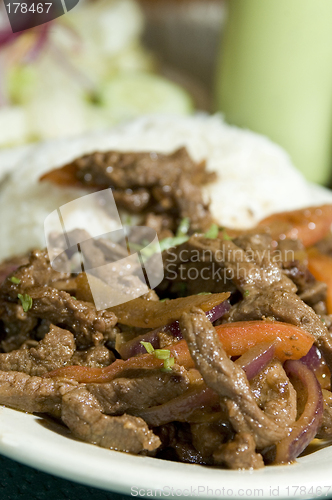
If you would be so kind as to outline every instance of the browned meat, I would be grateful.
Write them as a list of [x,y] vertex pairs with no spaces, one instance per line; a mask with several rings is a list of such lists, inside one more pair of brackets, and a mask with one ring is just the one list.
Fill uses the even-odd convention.
[[77,346],[85,347],[102,343],[106,340],[113,339],[115,334],[114,327],[117,321],[115,316],[112,312],[104,310],[97,312],[94,306],[90,303],[77,300],[64,291],[60,291],[50,287],[44,286],[24,290],[32,299],[32,306],[28,314],[36,317],[46,319],[57,325],[65,325],[68,329],[74,333]]
[[19,303],[8,302],[0,299],[0,315],[3,333],[3,338],[0,343],[2,351],[8,352],[14,349],[18,349],[30,336],[31,331],[36,327],[38,322],[37,319],[24,312],[21,304]]
[[215,179],[215,174],[206,173],[205,163],[195,163],[189,156],[185,147],[168,155],[153,152],[133,153],[124,153],[113,151],[104,153],[98,152],[86,155],[61,168],[44,175],[41,180],[46,180],[60,184],[83,186],[94,189],[112,188],[116,202],[131,213],[144,213],[148,212],[158,214],[166,212],[172,219],[172,228],[173,232],[182,218],[188,215],[191,221],[192,231],[208,229],[213,221],[207,206],[203,200],[200,186]]
[[[66,273],[60,273],[54,270],[51,266],[47,250],[33,250],[30,255],[28,264],[21,266],[4,281],[0,288],[0,296],[7,301],[8,297],[10,300],[17,301],[17,297],[18,293],[25,294],[27,289],[38,286],[50,285],[52,282],[68,278],[70,275]],[[13,283],[10,279],[14,277],[17,281],[18,279],[20,283]]]
[[296,392],[289,380],[281,364],[278,360],[274,360],[255,377],[250,382],[250,387],[258,405],[264,412],[280,426],[290,427],[295,422],[297,415],[297,397]]
[[231,469],[239,470],[258,469],[263,467],[264,463],[261,455],[255,452],[255,441],[253,437],[250,433],[237,433],[233,441],[223,444],[214,452],[213,456],[215,463],[224,465]]
[[330,391],[323,389],[324,404],[324,408],[322,422],[318,432],[315,437],[322,439],[330,439],[332,436],[332,394]]
[[32,377],[27,374],[13,371],[9,372],[0,371],[0,404],[23,411],[33,413],[47,413],[59,417],[61,413],[61,403],[62,395],[70,391],[77,386],[76,382],[61,381],[52,379],[43,378],[35,376]]
[[158,448],[161,443],[159,438],[155,436],[142,419],[129,415],[124,414],[120,416],[107,416],[102,413],[102,407],[96,398],[87,389],[80,387],[63,396],[62,401],[62,410],[61,417],[63,421],[69,428],[75,436],[85,441],[107,448],[137,454],[145,450],[150,452]]
[[278,441],[287,435],[289,431],[287,427],[279,425],[259,408],[251,391],[244,371],[230,360],[222,347],[216,331],[201,310],[196,309],[189,313],[185,313],[181,316],[180,323],[182,333],[188,344],[190,353],[207,386],[214,390],[222,398],[226,397],[230,420],[236,432],[249,432],[254,436],[257,447],[261,448]]
[[95,368],[100,368],[108,366],[116,359],[113,353],[103,345],[97,345],[85,350],[77,350],[71,359],[69,364],[74,365],[85,366]]
[[20,256],[15,256],[5,260],[0,263],[0,284],[4,281],[6,277],[16,270],[20,266],[28,263],[28,259],[27,255],[24,255]]
[[319,242],[315,245],[321,253],[326,254],[332,256],[332,235],[331,232],[328,236],[321,241]]
[[220,447],[220,445],[227,441],[229,437],[229,429],[222,423],[201,423],[191,424],[192,442],[196,450],[202,455],[203,459],[207,461],[212,462],[212,456],[215,451]]
[[156,405],[160,405],[186,392],[190,384],[189,378],[185,369],[182,367],[174,365],[172,372],[168,373],[164,373],[159,370],[153,372],[149,371],[140,373],[135,372],[135,377],[131,378],[119,378],[114,380],[110,383],[98,384],[88,384],[87,388],[98,400],[102,407],[104,413],[111,414],[120,414],[126,412],[133,413],[134,410],[147,408]]
[[45,373],[59,368],[68,362],[71,358],[75,350],[75,343],[73,335],[68,331],[52,325],[50,331],[36,346],[29,349],[21,349],[12,351],[8,353],[0,353],[0,370],[7,371],[11,370],[25,373],[34,376],[40,376]]

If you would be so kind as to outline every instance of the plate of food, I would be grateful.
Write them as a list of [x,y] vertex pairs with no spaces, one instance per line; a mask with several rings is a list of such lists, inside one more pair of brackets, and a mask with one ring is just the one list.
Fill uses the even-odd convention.
[[[294,167],[284,151],[264,137],[226,125],[220,116],[197,115],[189,117],[145,116],[102,133],[32,145],[22,150],[2,151],[0,207],[4,222],[0,228],[1,256],[0,453],[47,472],[82,483],[135,496],[198,496],[202,498],[312,498],[331,495],[332,421],[330,375],[332,364],[331,308],[332,250],[330,231],[332,220],[332,196],[328,190],[308,184]],[[117,207],[118,228],[108,223],[112,199]],[[152,281],[160,263],[163,271],[158,280]],[[124,238],[119,237],[119,227],[126,229]],[[150,231],[158,237],[149,242]],[[49,220],[57,223],[49,229]]]

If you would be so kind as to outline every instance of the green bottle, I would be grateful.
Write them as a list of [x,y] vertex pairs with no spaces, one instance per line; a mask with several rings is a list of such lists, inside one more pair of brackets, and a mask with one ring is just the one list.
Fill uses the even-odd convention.
[[216,107],[223,112],[228,122],[266,135],[286,149],[290,155],[294,163],[310,181],[324,184],[331,180],[332,154],[332,0],[228,0],[228,18],[223,38],[217,75],[216,94]]

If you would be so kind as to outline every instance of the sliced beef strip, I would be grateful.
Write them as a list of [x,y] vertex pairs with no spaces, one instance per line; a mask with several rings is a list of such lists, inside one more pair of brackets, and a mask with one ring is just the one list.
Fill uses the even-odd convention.
[[139,373],[136,372],[134,377],[118,378],[109,383],[97,384],[88,384],[87,388],[98,400],[106,414],[121,414],[125,412],[133,413],[134,410],[144,409],[156,405],[160,405],[186,392],[190,386],[190,381],[186,370],[182,367],[174,365],[172,372],[168,373],[164,373],[159,370]]
[[21,349],[12,351],[8,353],[0,353],[0,370],[5,371],[14,371],[23,372],[32,376],[40,376],[47,372],[57,369],[66,364],[72,357],[75,351],[75,343],[73,334],[66,330],[51,325],[51,329],[41,341],[36,346],[29,349]]
[[214,174],[205,171],[205,162],[197,163],[191,159],[184,147],[169,155],[154,152],[124,153],[113,151],[104,153],[98,152],[82,156],[71,163],[61,168],[43,176],[41,180],[48,180],[52,182],[63,184],[63,180],[70,179],[69,184],[94,189],[112,188],[116,202],[123,208],[132,213],[142,213],[150,212],[158,214],[167,211],[173,220],[173,231],[177,226],[180,220],[188,214],[190,215],[192,230],[208,229],[213,221],[207,205],[204,203],[200,186],[216,179]]
[[255,441],[253,436],[249,433],[244,432],[236,434],[234,440],[227,443],[223,444],[213,453],[213,457],[216,464],[220,464],[226,466],[230,469],[237,470],[243,470],[258,469],[264,467],[263,459],[261,455],[255,452]]
[[97,345],[84,350],[77,350],[74,354],[70,360],[70,365],[76,365],[89,367],[94,368],[100,368],[108,366],[115,360],[115,356],[112,351],[103,345]]
[[[0,288],[0,297],[5,300],[10,300],[16,302],[18,293],[25,294],[27,289],[34,287],[49,285],[60,279],[66,279],[70,277],[70,273],[61,273],[53,269],[50,262],[47,250],[33,250],[30,255],[28,264],[21,266],[3,282]],[[14,283],[10,280],[13,276],[20,283]]]
[[[198,282],[204,291],[207,282],[206,277],[217,279],[219,288],[225,288],[231,291],[238,290],[243,294],[253,294],[272,286],[292,292],[296,292],[296,287],[292,281],[284,275],[278,264],[269,259],[270,253],[267,248],[264,255],[262,250],[263,240],[267,239],[266,235],[255,235],[250,238],[258,240],[257,245],[259,250],[247,251],[237,246],[233,241],[218,239],[208,239],[201,235],[193,235],[186,243],[170,250],[164,255],[165,279],[169,280],[181,278],[180,265],[186,265],[187,269],[194,268],[198,269],[198,279],[193,280],[189,270],[183,276],[187,277],[186,286],[192,287],[191,281]],[[202,269],[211,267],[213,272],[212,276],[206,274]],[[245,240],[242,244],[247,248]]]
[[295,422],[297,415],[297,396],[296,391],[289,380],[279,360],[273,360],[255,377],[250,382],[250,387],[258,405],[264,412],[280,426],[290,427]]
[[28,257],[27,255],[24,255],[20,256],[15,256],[5,260],[0,263],[0,285],[5,279],[5,278],[13,272],[19,267],[28,263]]
[[261,448],[277,442],[288,434],[289,430],[286,426],[280,426],[259,408],[250,389],[248,381],[243,370],[236,365],[230,360],[222,347],[216,332],[203,311],[195,309],[189,313],[185,313],[181,316],[180,323],[181,330],[189,348],[190,353],[207,386],[214,390],[222,398],[226,398],[227,403],[234,403],[242,417],[241,426],[238,418],[233,421],[230,413],[231,423],[237,432],[249,432],[254,436],[257,447]]
[[76,437],[90,443],[96,444],[102,447],[137,454],[145,450],[151,452],[157,449],[161,444],[160,440],[148,427],[142,419],[129,415],[124,414],[120,416],[109,416],[102,413],[102,407],[95,396],[93,396],[85,387],[80,387],[64,395],[62,399],[62,409],[61,416],[62,420],[69,428]]
[[331,439],[332,435],[332,392],[324,389],[322,391],[324,399],[324,406],[322,422],[320,427],[315,437],[321,439]]
[[215,451],[224,443],[228,440],[229,436],[229,429],[222,423],[197,423],[191,424],[192,442],[196,450],[202,455],[203,459],[207,461],[212,462],[212,456]]
[[2,338],[0,344],[3,351],[8,352],[14,349],[18,349],[26,340],[30,338],[30,333],[37,327],[38,321],[37,319],[24,312],[21,304],[19,303],[8,302],[4,300],[0,299],[0,318]]
[[54,324],[60,326],[65,325],[65,327],[74,333],[77,347],[87,347],[93,345],[97,345],[106,341],[115,339],[115,332],[114,327],[117,321],[116,317],[112,312],[104,310],[96,311],[95,307],[90,303],[77,300],[65,292],[45,286],[26,289],[25,291],[32,299],[32,306],[28,313],[32,316],[48,320]]
[[61,412],[61,403],[63,395],[77,387],[77,382],[59,380],[34,376],[30,376],[24,373],[12,371],[8,372],[0,371],[0,405],[4,405],[22,411],[32,413],[46,413],[60,418]]

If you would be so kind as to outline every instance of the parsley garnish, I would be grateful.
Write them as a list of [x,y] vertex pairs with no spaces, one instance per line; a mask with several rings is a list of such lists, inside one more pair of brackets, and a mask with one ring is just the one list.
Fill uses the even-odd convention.
[[226,240],[232,240],[232,238],[227,234],[225,230],[223,230],[223,239]]
[[250,294],[249,290],[245,290],[243,294],[244,297],[248,297]]
[[182,219],[179,225],[176,233],[176,237],[182,237],[186,235],[187,235],[190,225],[190,218],[188,217],[186,217]]
[[154,349],[151,343],[149,342],[140,341],[140,345],[141,343],[145,348],[148,353],[151,354],[153,353],[156,358],[164,361],[162,370],[167,372],[171,371],[171,368],[174,364],[174,357],[171,357],[171,353],[169,349]]
[[10,278],[10,281],[15,284],[20,284],[21,280],[18,278],[14,276]]
[[204,234],[205,238],[212,239],[216,239],[218,235],[219,231],[218,225],[214,223],[210,226],[210,227],[208,231]]
[[33,302],[31,296],[30,296],[27,294],[21,295],[23,294],[18,294],[18,298],[20,299],[23,309],[24,312],[26,312],[32,308],[32,304]]
[[140,345],[141,343],[145,348],[147,352],[148,353],[150,354],[154,352],[154,348],[150,342],[140,341]]

